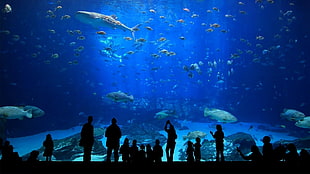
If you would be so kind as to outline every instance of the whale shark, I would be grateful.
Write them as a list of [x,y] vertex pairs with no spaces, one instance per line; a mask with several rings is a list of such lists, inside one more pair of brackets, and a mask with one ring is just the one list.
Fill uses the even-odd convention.
[[81,11],[77,11],[75,16],[76,18],[77,19],[83,23],[92,25],[94,28],[109,27],[115,29],[121,29],[125,31],[129,30],[132,34],[133,38],[135,38],[134,36],[134,32],[137,31],[138,27],[142,24],[139,24],[131,28],[127,26],[121,22],[117,20],[115,16],[106,15],[95,12]]

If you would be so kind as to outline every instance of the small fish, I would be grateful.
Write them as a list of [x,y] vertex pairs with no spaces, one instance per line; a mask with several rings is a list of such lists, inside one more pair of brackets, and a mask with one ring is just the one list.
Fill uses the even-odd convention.
[[104,31],[97,31],[96,33],[101,35],[105,35],[107,33]]

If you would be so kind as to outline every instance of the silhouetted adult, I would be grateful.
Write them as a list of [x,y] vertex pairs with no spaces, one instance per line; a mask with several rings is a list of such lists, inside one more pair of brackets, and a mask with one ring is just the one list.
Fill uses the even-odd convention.
[[117,162],[118,162],[119,158],[118,151],[119,151],[120,143],[120,139],[122,135],[120,127],[117,125],[117,121],[116,118],[112,118],[111,123],[111,125],[107,127],[105,134],[105,137],[107,137],[106,145],[107,147],[107,162],[110,162],[111,160],[111,156],[113,150],[114,153],[114,161]]
[[123,143],[120,147],[120,154],[122,154],[122,160],[124,163],[128,163],[130,160],[130,155],[129,157],[130,149],[129,138],[125,138]]
[[167,139],[166,150],[166,154],[167,162],[173,162],[173,157],[176,144],[176,142],[177,136],[176,131],[174,127],[171,123],[170,120],[167,120],[166,125],[165,123],[164,129],[167,133],[168,134],[167,137],[168,137]]
[[83,125],[81,132],[81,136],[80,143],[79,145],[84,147],[84,151],[83,160],[85,162],[90,162],[91,160],[91,153],[94,142],[94,128],[92,124],[93,118],[92,116],[88,116],[88,122]]
[[194,154],[195,162],[200,162],[201,160],[201,142],[200,144],[201,140],[199,137],[196,137],[194,145]]
[[271,162],[275,160],[273,153],[273,145],[269,142],[271,142],[271,140],[270,136],[264,136],[262,141],[263,141],[262,153],[264,161],[269,162]]
[[211,130],[210,133],[213,137],[215,139],[216,147],[216,161],[224,161],[224,133],[222,129],[222,126],[218,124],[217,126],[216,124],[216,130],[214,134]]
[[187,142],[186,154],[187,158],[186,157],[187,162],[191,163],[194,162],[194,149],[193,144],[190,140],[188,141]]
[[254,162],[262,162],[263,160],[263,156],[259,150],[259,149],[256,145],[252,145],[251,148],[251,154],[247,155],[247,156],[243,154],[239,148],[237,146],[237,150],[243,159],[248,160],[250,160]]
[[139,149],[137,145],[137,140],[135,139],[132,141],[132,145],[130,147],[130,161],[131,163],[135,163],[137,162],[137,158],[138,154],[137,156]]
[[153,147],[153,154],[154,162],[157,164],[162,162],[163,153],[163,149],[161,145],[160,146],[160,142],[159,139],[156,139],[155,141],[155,145]]
[[44,156],[46,157],[46,161],[51,161],[52,156],[54,148],[54,144],[51,134],[48,134],[47,133],[46,138],[43,143],[44,148],[45,147],[43,155]]

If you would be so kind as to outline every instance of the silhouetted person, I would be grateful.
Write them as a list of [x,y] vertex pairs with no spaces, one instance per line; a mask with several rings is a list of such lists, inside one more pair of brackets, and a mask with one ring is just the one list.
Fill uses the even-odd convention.
[[200,144],[201,140],[199,137],[196,137],[195,141],[196,141],[194,144],[194,154],[195,162],[200,162],[201,160],[201,142]]
[[301,149],[299,153],[299,156],[301,164],[305,165],[310,164],[309,161],[310,163],[310,156],[309,152],[305,149]]
[[194,149],[193,144],[190,140],[188,141],[187,142],[186,154],[187,158],[186,157],[187,162],[191,163],[194,162]]
[[216,147],[216,161],[224,161],[224,132],[222,130],[222,126],[218,124],[217,126],[216,124],[216,130],[214,134],[211,130],[210,133],[213,137],[215,139]]
[[88,116],[88,122],[83,125],[81,132],[80,146],[82,146],[84,147],[84,151],[83,160],[85,162],[90,162],[91,160],[91,153],[94,142],[94,128],[92,124],[93,118],[92,116]]
[[160,146],[160,142],[159,139],[156,139],[155,141],[155,145],[153,147],[153,152],[154,162],[157,163],[157,164],[162,162],[163,153],[163,149],[161,145]]
[[142,144],[141,143],[140,148],[138,151],[137,156],[138,163],[141,165],[141,164],[145,164],[146,160],[146,155],[145,146],[146,145]]
[[46,161],[51,161],[52,156],[54,148],[54,142],[53,142],[51,134],[47,134],[46,137],[46,138],[43,143],[44,148],[45,147],[43,155],[44,156],[46,157]]
[[176,144],[176,142],[177,136],[176,131],[174,127],[171,123],[170,120],[167,120],[166,125],[165,123],[164,129],[167,133],[168,135],[166,147],[166,157],[168,162],[173,162],[173,157]]
[[130,148],[129,139],[127,138],[125,138],[123,143],[120,147],[120,154],[122,154],[122,160],[124,163],[128,163],[130,161],[130,157],[129,152],[130,154]]
[[32,151],[31,151],[30,155],[27,160],[29,162],[33,162],[31,163],[35,162],[38,162],[39,161],[38,158],[40,152],[38,150],[34,150]]
[[10,141],[5,141],[2,148],[2,158],[0,158],[4,161],[10,160],[11,155],[12,157],[13,147],[9,147],[12,145],[10,145]]
[[132,163],[136,163],[137,161],[137,156],[139,149],[137,145],[137,140],[134,139],[132,142],[132,145],[130,147],[130,162]]
[[273,151],[273,147],[271,143],[270,144],[271,140],[270,136],[264,136],[262,142],[263,140],[262,154],[265,162],[273,162],[275,158],[274,159]]
[[247,156],[243,154],[239,148],[237,146],[237,150],[241,156],[244,160],[249,160],[255,162],[262,162],[263,160],[263,156],[259,150],[259,149],[256,145],[252,145],[251,148],[251,154],[247,155]]
[[299,154],[298,154],[296,146],[292,143],[288,143],[290,144],[286,144],[288,145],[286,146],[288,151],[285,155],[284,159],[286,160],[284,161],[288,163],[286,164],[292,165],[296,165],[299,161]]
[[276,161],[280,161],[284,160],[286,152],[286,147],[284,145],[280,144],[278,146],[274,148],[273,152],[274,160]]
[[146,161],[149,165],[150,164],[154,162],[154,157],[153,150],[150,144],[147,144],[146,147]]
[[114,158],[115,162],[118,162],[119,158],[118,151],[119,151],[120,143],[120,139],[122,135],[120,127],[117,125],[117,121],[116,118],[112,118],[111,123],[111,125],[107,127],[105,134],[105,137],[107,137],[106,145],[107,147],[107,162],[110,162],[111,160],[111,156],[113,150],[114,153]]
[[14,149],[12,145],[11,145],[9,141],[5,141],[2,151],[2,156],[1,160],[3,161],[12,162],[17,162],[22,161],[22,158],[19,156],[18,152],[14,152],[13,149]]

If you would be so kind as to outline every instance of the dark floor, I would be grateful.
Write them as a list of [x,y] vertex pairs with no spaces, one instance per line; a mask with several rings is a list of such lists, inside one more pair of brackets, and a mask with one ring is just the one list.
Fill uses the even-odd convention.
[[104,174],[115,173],[191,173],[189,174],[198,173],[210,174],[213,173],[279,173],[308,173],[310,165],[304,167],[300,164],[294,165],[288,165],[284,162],[280,162],[275,164],[255,164],[251,162],[247,161],[239,161],[215,162],[207,162],[195,163],[191,164],[186,162],[178,162],[168,163],[164,162],[160,165],[150,164],[125,164],[121,162],[117,163],[97,162],[90,162],[90,163],[62,161],[63,162],[48,162],[40,161],[36,163],[22,162],[13,164],[9,163],[0,162],[0,174],[13,173],[53,173],[57,174],[64,173],[83,173],[87,174],[98,173]]

